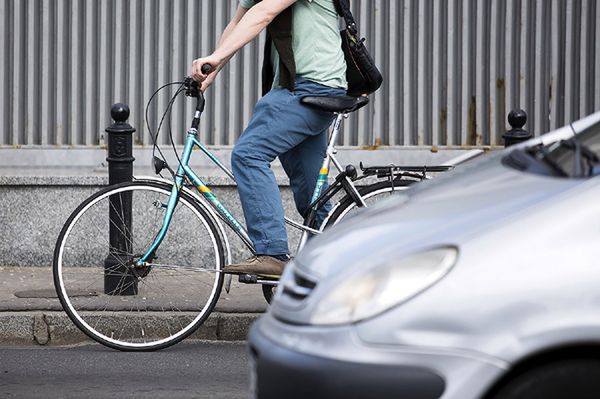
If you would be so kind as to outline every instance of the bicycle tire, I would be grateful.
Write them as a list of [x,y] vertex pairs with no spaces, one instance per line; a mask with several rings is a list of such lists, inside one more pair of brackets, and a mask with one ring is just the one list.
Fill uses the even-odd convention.
[[[415,179],[401,179],[393,182],[389,181],[377,182],[373,184],[360,188],[359,192],[365,200],[373,200],[377,201],[381,199],[375,197],[392,192],[401,191],[406,189],[411,185],[419,181]],[[327,218],[323,223],[321,227],[321,231],[334,225],[347,216],[351,210],[358,206],[349,195],[346,195],[335,205]],[[277,287],[262,285],[263,298],[270,304],[274,295],[274,291]],[[315,227],[313,222],[310,227]],[[305,220],[305,224],[309,221]]]
[[[419,181],[420,180],[406,179],[400,179],[393,182],[389,181],[385,181],[377,182],[367,186],[358,189],[359,193],[369,204],[384,199],[382,196],[389,197],[391,192],[397,192],[405,190],[411,185]],[[323,230],[333,226],[343,219],[348,216],[353,209],[360,208],[351,196],[346,195],[336,204],[321,226],[321,230]]]
[[271,285],[262,285],[262,290],[263,296],[265,300],[268,304],[270,304],[275,293],[274,290],[275,292],[276,287]]
[[[208,317],[216,305],[222,288],[224,276],[221,272],[225,262],[224,246],[214,220],[205,207],[188,194],[181,192],[169,230],[148,267],[131,271],[131,264],[145,253],[154,240],[163,222],[165,205],[171,193],[172,185],[166,183],[141,181],[110,186],[88,197],[68,218],[59,235],[54,252],[53,273],[55,288],[64,310],[76,326],[89,337],[106,346],[123,351],[151,351],[165,348],[183,340],[197,330]],[[110,248],[109,237],[110,225],[124,227],[120,222],[126,219],[125,213],[116,214],[120,220],[110,219],[108,209],[115,210],[114,201],[127,201],[129,197],[132,203],[131,228],[127,232],[127,248],[118,259],[115,268],[106,269],[104,262],[116,250]],[[113,277],[118,280],[117,288],[107,288],[103,280]],[[124,286],[136,292],[130,295],[120,295]]]

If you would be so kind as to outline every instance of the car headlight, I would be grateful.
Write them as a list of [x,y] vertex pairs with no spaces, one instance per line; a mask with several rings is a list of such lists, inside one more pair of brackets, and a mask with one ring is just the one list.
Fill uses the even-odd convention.
[[322,325],[347,324],[370,318],[391,308],[403,302],[421,292],[435,283],[445,276],[455,263],[458,257],[458,250],[454,247],[441,247],[409,255],[399,259],[389,260],[383,263],[377,264],[350,276],[338,286],[320,300],[315,312],[311,318],[312,324]]

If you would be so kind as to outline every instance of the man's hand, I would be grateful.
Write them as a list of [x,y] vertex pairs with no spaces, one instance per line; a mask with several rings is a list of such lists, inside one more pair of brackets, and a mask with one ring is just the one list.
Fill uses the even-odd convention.
[[[224,62],[220,59],[211,55],[207,57],[197,59],[193,61],[192,68],[190,74],[192,78],[202,84],[202,91],[205,91],[213,82],[216,76],[220,70],[223,66]],[[211,71],[207,74],[202,72],[202,66],[207,64],[212,67]]]
[[201,83],[200,90],[204,93],[213,83],[218,73],[219,72],[214,72],[216,73],[210,73],[206,79]]

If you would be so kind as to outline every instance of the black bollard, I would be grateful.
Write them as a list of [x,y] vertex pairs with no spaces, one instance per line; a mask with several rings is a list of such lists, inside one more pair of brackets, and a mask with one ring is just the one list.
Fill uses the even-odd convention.
[[[137,286],[137,280],[129,270],[132,260],[131,228],[132,206],[131,192],[112,195],[110,199],[109,219],[110,223],[109,230],[109,254],[105,261],[105,271],[104,288],[105,294],[114,295],[136,295],[138,291]],[[106,128],[107,136],[107,141],[109,184],[112,185],[132,181],[133,171],[133,134],[136,130],[126,122],[130,114],[129,107],[125,104],[117,103],[111,107],[111,115],[115,122]]]
[[524,110],[520,109],[513,109],[508,115],[508,121],[512,129],[506,132],[503,136],[505,143],[505,148],[522,142],[530,139],[533,136],[523,128],[527,121],[527,114]]

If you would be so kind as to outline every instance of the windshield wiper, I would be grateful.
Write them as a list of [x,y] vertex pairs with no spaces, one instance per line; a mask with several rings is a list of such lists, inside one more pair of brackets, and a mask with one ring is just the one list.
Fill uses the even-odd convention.
[[[550,168],[554,174],[560,177],[572,177],[577,178],[594,176],[600,174],[600,157],[592,150],[574,138],[566,140],[562,140],[556,144],[556,146],[550,150],[550,146],[539,145],[526,150],[528,154],[538,161],[542,162]],[[563,166],[556,161],[556,150],[561,148],[573,152],[574,158],[574,165],[573,172],[565,170]]]
[[544,145],[540,144],[527,150],[528,153],[535,159],[543,162],[551,168],[558,176],[563,177],[569,177],[568,173],[555,161],[551,157],[552,153]]
[[[596,153],[580,142],[572,138],[573,139],[559,141],[559,147],[574,151],[574,173],[575,177],[586,177],[594,175],[600,171],[597,166],[600,164],[600,159]],[[587,161],[588,170],[583,170],[584,163],[583,160]]]

